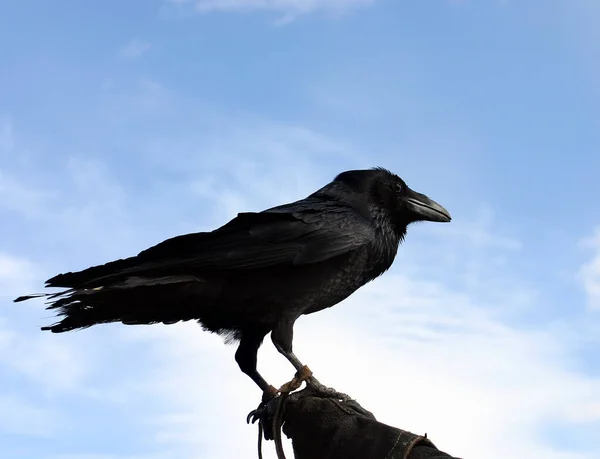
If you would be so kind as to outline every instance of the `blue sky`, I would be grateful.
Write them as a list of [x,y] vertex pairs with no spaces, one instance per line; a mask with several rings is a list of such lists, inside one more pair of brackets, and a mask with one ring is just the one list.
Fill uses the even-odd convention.
[[[428,435],[443,449],[463,457],[575,459],[597,458],[600,452],[595,433],[600,429],[600,208],[600,31],[600,8],[594,1],[551,1],[222,0],[50,2],[0,2],[0,414],[0,457],[26,459],[232,458],[254,454],[255,429],[245,425],[245,414],[256,405],[260,394],[232,360],[235,349],[191,323],[170,326],[130,327],[114,324],[62,335],[41,334],[39,327],[53,321],[41,302],[12,304],[12,297],[40,289],[48,276],[133,254],[170,236],[217,227],[241,211],[258,210],[306,196],[344,170],[382,165],[450,209],[454,221],[448,225],[423,224],[411,227],[393,269],[333,309],[299,320],[294,338],[297,353],[324,382],[352,395],[385,422]],[[290,379],[293,371],[267,340],[259,356],[259,368],[276,386]],[[391,382],[399,387],[397,394],[372,389]]]

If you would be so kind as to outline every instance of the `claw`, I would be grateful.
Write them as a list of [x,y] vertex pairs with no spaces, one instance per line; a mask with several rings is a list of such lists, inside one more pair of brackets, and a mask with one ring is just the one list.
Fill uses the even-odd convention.
[[253,423],[251,424],[253,424],[258,420],[259,420],[262,414],[262,407],[259,405],[260,406],[256,409],[251,411],[247,416],[246,420],[247,424]]
[[257,421],[262,428],[266,440],[272,440],[273,438],[272,420],[275,416],[280,396],[278,395],[267,401],[262,401],[257,408],[249,413],[246,420],[248,424],[255,424]]
[[274,415],[276,405],[272,402],[277,399],[279,395],[277,391],[274,393],[265,391],[262,400],[257,408],[249,413],[246,419],[248,425],[251,421],[253,424],[261,419]]
[[250,424],[251,421],[253,424],[261,419],[271,416],[275,415],[275,409],[276,405],[272,402],[278,398],[279,398],[279,394],[267,400],[261,402],[255,410],[250,411],[246,417],[246,424]]

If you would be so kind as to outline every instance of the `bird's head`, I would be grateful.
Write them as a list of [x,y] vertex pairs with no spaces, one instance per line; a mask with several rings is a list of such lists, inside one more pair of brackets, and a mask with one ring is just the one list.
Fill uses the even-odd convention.
[[375,212],[390,220],[398,229],[402,230],[411,223],[420,221],[451,222],[451,216],[446,209],[425,195],[410,189],[402,179],[385,168],[373,168],[375,169],[347,171],[339,174],[334,181],[339,182],[364,196],[367,196],[371,213]]

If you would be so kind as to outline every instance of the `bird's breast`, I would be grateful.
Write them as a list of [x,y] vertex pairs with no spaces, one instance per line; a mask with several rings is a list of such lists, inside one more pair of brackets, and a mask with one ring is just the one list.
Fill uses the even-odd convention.
[[306,314],[314,312],[334,306],[348,297],[361,287],[378,276],[379,269],[374,262],[370,260],[369,254],[367,250],[355,251],[336,267],[337,269],[329,271],[330,275],[322,277],[319,282],[319,287],[312,297],[306,297],[304,303],[307,309],[302,313]]

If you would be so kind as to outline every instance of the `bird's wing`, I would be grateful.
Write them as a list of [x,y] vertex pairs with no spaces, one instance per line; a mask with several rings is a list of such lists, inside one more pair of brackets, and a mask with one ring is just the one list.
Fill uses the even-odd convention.
[[141,252],[137,256],[89,268],[83,271],[60,274],[47,281],[47,287],[91,288],[134,276],[148,276],[182,274],[206,271],[238,271],[280,266],[290,266],[317,263],[352,251],[375,239],[374,229],[368,220],[347,206],[312,199],[308,199],[257,213],[242,213],[225,225],[215,231],[189,234],[172,238]]
[[132,270],[174,267],[184,267],[204,269],[237,270],[261,268],[278,265],[299,265],[319,262],[351,251],[371,241],[374,237],[374,230],[368,221],[347,207],[329,205],[325,203],[321,205],[282,207],[259,213],[241,213],[226,225],[210,233],[199,233],[181,236],[166,241],[138,254],[140,265]]

